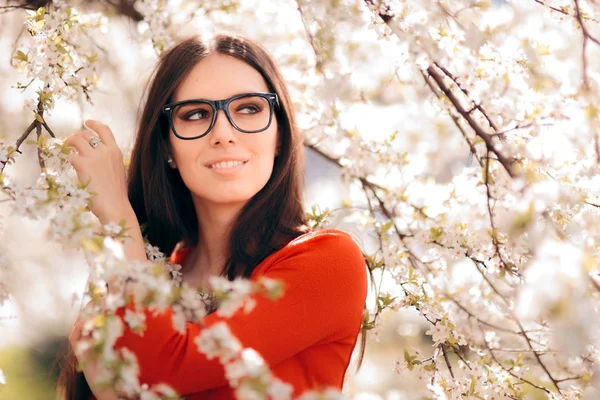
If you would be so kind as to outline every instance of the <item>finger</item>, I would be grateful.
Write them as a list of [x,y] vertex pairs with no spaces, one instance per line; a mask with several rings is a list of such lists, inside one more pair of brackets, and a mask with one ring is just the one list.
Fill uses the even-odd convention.
[[90,175],[86,167],[86,161],[83,156],[73,153],[69,155],[69,161],[76,171],[79,182],[85,185],[90,184],[91,179]]
[[[75,149],[79,155],[85,155],[90,154],[90,152],[94,150],[91,146],[89,142],[89,138],[84,137],[82,134],[74,134],[67,139],[67,146]],[[91,136],[93,134],[90,134],[90,138]]]
[[76,342],[81,338],[82,328],[83,327],[82,322],[79,317],[78,317],[74,324],[73,324],[71,332],[69,335],[69,340],[72,344]]
[[69,160],[71,164],[76,170],[79,174],[79,170],[82,165],[83,160],[82,156],[74,152],[71,152],[68,156]]
[[83,123],[86,127],[96,133],[104,143],[108,146],[116,146],[116,142],[113,134],[109,127],[105,125],[98,121],[92,120],[87,120]]
[[[106,144],[95,132],[90,130],[86,130],[86,131],[81,132],[82,137],[84,137],[88,144],[92,149],[97,150],[102,147],[107,148]],[[91,141],[92,137],[98,139],[98,141],[94,148],[93,146],[92,148]]]

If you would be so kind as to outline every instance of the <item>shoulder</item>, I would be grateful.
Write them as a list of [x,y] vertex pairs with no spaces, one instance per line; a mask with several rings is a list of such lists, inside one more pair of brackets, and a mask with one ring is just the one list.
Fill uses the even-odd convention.
[[347,250],[360,251],[359,247],[348,233],[337,229],[326,229],[324,230],[312,231],[302,235],[292,240],[281,250],[284,252],[293,252],[311,250],[315,252],[321,251],[325,252]]
[[325,229],[327,230],[312,231],[304,234],[294,239],[281,249],[267,257],[255,271],[260,274],[274,268],[301,268],[305,270],[318,271],[325,273],[337,270],[342,270],[355,272],[359,269],[364,270],[365,266],[364,257],[360,248],[350,234],[336,229]]

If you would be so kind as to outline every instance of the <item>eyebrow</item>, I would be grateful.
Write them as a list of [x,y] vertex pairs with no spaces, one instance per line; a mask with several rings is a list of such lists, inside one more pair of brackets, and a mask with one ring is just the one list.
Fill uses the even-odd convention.
[[169,103],[174,103],[183,101],[194,100],[203,100],[216,101],[228,99],[239,95],[257,93],[271,93],[268,88],[267,90],[259,90],[247,91],[237,92],[234,94],[224,98],[216,99],[210,99],[203,97],[197,97],[189,98],[178,100],[173,100]]

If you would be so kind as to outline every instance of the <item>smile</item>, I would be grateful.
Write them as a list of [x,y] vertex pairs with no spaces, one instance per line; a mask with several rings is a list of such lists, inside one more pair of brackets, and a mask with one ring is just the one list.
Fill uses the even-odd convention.
[[225,176],[235,175],[239,172],[244,169],[245,165],[248,164],[248,161],[228,161],[220,163],[214,164],[209,166],[208,169],[217,174]]
[[224,162],[220,162],[213,164],[209,165],[208,168],[215,169],[228,169],[237,167],[245,164],[248,161],[222,161]]

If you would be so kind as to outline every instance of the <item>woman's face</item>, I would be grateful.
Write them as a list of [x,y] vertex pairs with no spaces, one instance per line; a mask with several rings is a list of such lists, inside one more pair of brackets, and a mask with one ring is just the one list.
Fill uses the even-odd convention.
[[[215,124],[206,136],[193,140],[182,140],[175,136],[172,130],[169,134],[173,161],[170,167],[178,169],[186,186],[190,189],[196,203],[203,205],[218,204],[225,205],[244,204],[265,186],[272,173],[278,140],[278,126],[274,113],[269,127],[265,131],[251,134],[241,132],[232,126],[223,110],[218,110]],[[205,58],[196,65],[174,93],[172,102],[192,99],[221,100],[245,93],[270,92],[266,83],[259,72],[244,62],[229,56],[216,53]],[[232,115],[236,112],[240,121],[244,118],[252,118],[257,109],[245,103],[240,102],[229,108]],[[186,117],[191,120],[187,129],[201,130],[202,122],[196,121],[207,117],[202,112],[195,114],[187,112]],[[177,118],[174,111],[173,118]]]

